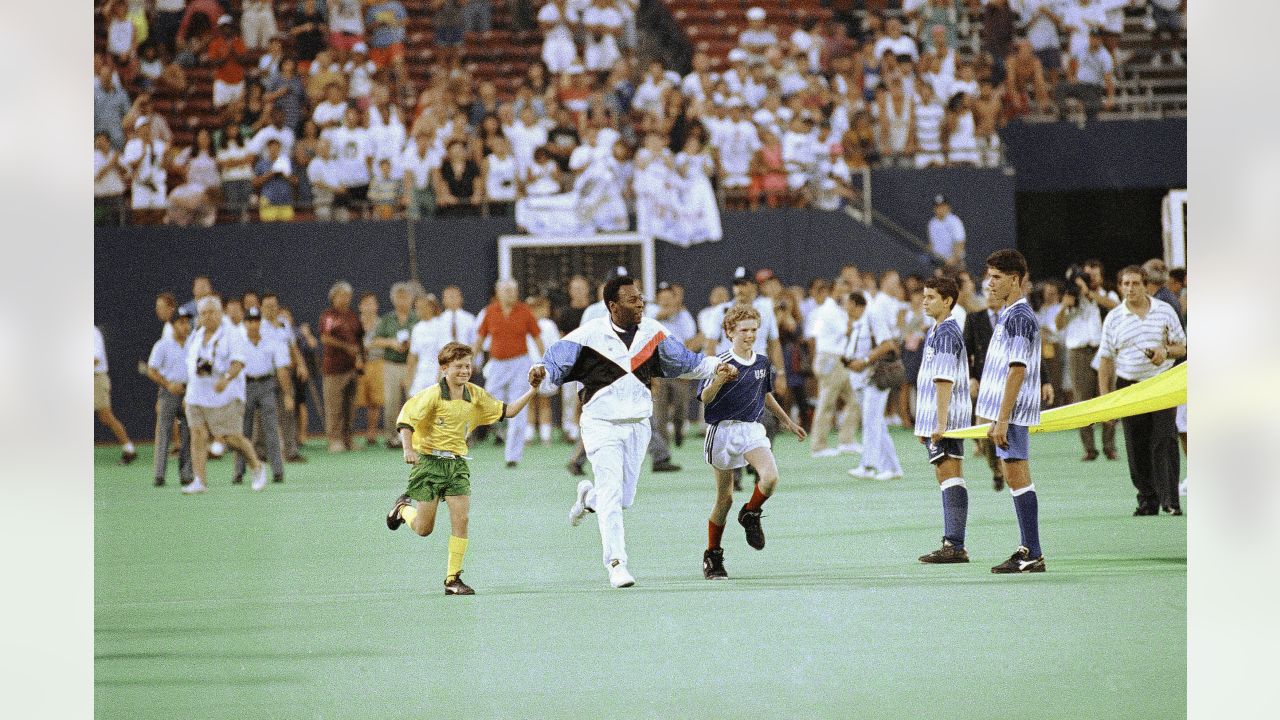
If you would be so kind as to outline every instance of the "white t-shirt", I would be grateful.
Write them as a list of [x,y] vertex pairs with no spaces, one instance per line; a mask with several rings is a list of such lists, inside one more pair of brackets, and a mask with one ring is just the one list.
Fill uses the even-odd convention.
[[125,56],[131,53],[135,29],[132,21],[127,18],[112,21],[108,28],[108,37],[107,48],[113,54],[119,56]]
[[312,118],[317,124],[322,126],[328,123],[341,122],[345,115],[347,105],[346,101],[334,103],[326,100],[317,104],[313,112]]
[[414,187],[420,190],[425,189],[430,182],[432,171],[440,167],[443,159],[443,153],[433,146],[428,148],[425,154],[420,153],[416,142],[406,147],[399,160],[400,167],[402,172],[409,173]]
[[343,185],[336,158],[331,157],[327,159],[317,155],[311,159],[307,167],[308,180],[314,185],[321,184],[330,190],[342,187]]
[[928,224],[928,232],[930,243],[935,253],[943,257],[950,257],[953,245],[958,242],[964,242],[966,238],[965,230],[962,221],[953,213],[948,213],[946,217],[940,220],[935,216],[931,218]]
[[[94,187],[94,197],[120,196],[125,192],[125,185],[122,172],[119,166],[119,160],[118,155],[112,169],[107,171],[99,180],[95,180]],[[108,165],[109,155],[95,149],[94,156],[94,172],[96,178],[99,171]]]
[[340,126],[331,130],[330,141],[337,161],[338,175],[345,187],[352,187],[366,184],[371,180],[367,160],[371,158],[373,148],[368,133],[364,128]]
[[108,372],[108,365],[105,350],[105,343],[102,335],[99,329],[95,325],[93,338],[94,352],[94,370],[95,374]]
[[[244,335],[224,322],[205,343],[206,330],[202,325],[194,329],[187,345],[187,363],[188,383],[184,400],[190,405],[217,408],[237,399],[244,401],[245,396],[245,373],[241,370],[222,392],[217,392],[215,385],[222,376],[229,371],[233,362],[245,363]],[[212,373],[202,376],[197,372],[198,360],[208,360],[212,365]]]
[[249,147],[255,155],[265,154],[267,142],[273,138],[279,140],[281,144],[281,154],[287,156],[291,153],[295,140],[295,136],[293,130],[287,127],[279,128],[269,125],[259,130],[251,139]]
[[918,60],[918,49],[914,40],[906,34],[902,34],[896,40],[887,36],[880,39],[874,46],[874,54],[877,59],[881,58],[885,51],[891,51],[895,56],[908,55],[914,60]]
[[417,357],[416,371],[410,389],[412,395],[434,384],[439,378],[439,366],[437,358],[440,351],[450,340],[447,329],[443,332],[438,317],[431,320],[418,322],[411,331],[409,352]]
[[[243,144],[229,145],[217,151],[216,157],[220,164],[225,165],[230,162],[243,160],[254,156],[252,150]],[[251,180],[253,176],[252,163],[236,167],[225,167],[222,171],[222,178],[223,182],[232,181]]]

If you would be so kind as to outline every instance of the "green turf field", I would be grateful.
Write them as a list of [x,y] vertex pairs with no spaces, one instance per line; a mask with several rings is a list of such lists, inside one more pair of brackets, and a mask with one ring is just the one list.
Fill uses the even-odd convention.
[[149,447],[130,468],[116,467],[117,448],[98,448],[95,469],[95,706],[99,718],[702,718],[1174,718],[1186,716],[1186,518],[1132,518],[1133,493],[1124,461],[1081,464],[1075,433],[1034,436],[1032,471],[1039,495],[1047,574],[994,577],[988,569],[1012,553],[1018,538],[1010,496],[992,492],[985,462],[966,459],[971,500],[968,565],[923,566],[914,559],[937,545],[942,531],[939,494],[919,445],[895,430],[908,478],[888,483],[854,480],[844,473],[852,458],[813,460],[793,436],[778,439],[781,487],[765,507],[766,550],[751,551],[732,519],[724,537],[729,581],[706,582],[699,569],[713,487],[698,437],[675,452],[683,473],[642,476],[636,504],[625,516],[635,588],[615,590],[608,585],[593,515],[576,529],[565,521],[576,481],[562,469],[568,446],[532,447],[518,470],[506,470],[495,447],[476,448],[467,579],[478,595],[446,598],[442,590],[449,520],[443,507],[431,538],[386,530],[384,516],[408,472],[397,452],[372,449],[330,458],[313,441],[308,465],[287,465],[287,482],[258,493],[230,484],[231,456],[210,464],[209,493],[190,497],[152,486]]

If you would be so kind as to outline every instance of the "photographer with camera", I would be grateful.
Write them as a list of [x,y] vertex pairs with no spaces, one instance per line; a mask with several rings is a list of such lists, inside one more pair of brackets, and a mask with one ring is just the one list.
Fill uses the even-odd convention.
[[182,488],[182,492],[189,494],[204,492],[207,488],[204,482],[207,446],[211,440],[218,439],[241,454],[254,472],[253,486],[258,489],[266,483],[266,465],[259,460],[250,441],[242,434],[246,391],[243,370],[245,366],[244,334],[224,324],[222,303],[216,295],[206,295],[197,302],[198,325],[187,342],[187,385],[185,393],[186,415],[191,435],[191,449],[194,480]]
[[[1097,374],[1093,363],[1102,339],[1102,311],[1115,308],[1119,302],[1118,295],[1102,287],[1103,269],[1101,260],[1089,259],[1081,265],[1074,265],[1066,272],[1066,285],[1061,302],[1061,308],[1055,319],[1055,326],[1067,351],[1067,358],[1074,394],[1074,402],[1080,402],[1098,396]],[[1098,456],[1092,424],[1079,429],[1084,452],[1082,462],[1095,461]],[[1103,451],[1109,460],[1117,459],[1114,422],[1102,423]]]

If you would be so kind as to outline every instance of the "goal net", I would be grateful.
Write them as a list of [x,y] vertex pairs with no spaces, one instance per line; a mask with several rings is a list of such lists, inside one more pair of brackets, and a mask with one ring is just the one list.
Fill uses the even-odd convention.
[[505,235],[498,237],[499,277],[517,280],[524,295],[545,295],[551,298],[563,297],[569,280],[574,274],[581,274],[594,284],[599,284],[621,266],[642,281],[644,297],[653,300],[656,282],[656,265],[654,239],[650,236],[633,233],[604,233],[587,236],[525,235]]

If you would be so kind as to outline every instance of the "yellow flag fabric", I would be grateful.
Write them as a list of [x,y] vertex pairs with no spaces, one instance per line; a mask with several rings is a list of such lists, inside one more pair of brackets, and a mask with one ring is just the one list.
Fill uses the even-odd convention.
[[[1032,433],[1056,432],[1076,429],[1095,423],[1171,408],[1186,403],[1187,385],[1187,363],[1182,363],[1155,377],[1092,399],[1046,411],[1041,414],[1041,423],[1028,429]],[[985,438],[990,424],[984,424],[947,432],[944,436],[950,438]]]

